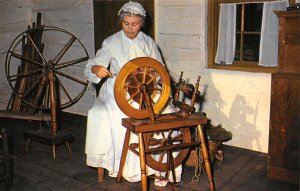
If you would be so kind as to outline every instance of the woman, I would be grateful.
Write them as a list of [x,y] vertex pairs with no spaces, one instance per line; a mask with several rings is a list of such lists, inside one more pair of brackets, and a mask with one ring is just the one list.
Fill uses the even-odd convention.
[[[95,58],[88,61],[85,71],[85,76],[93,83],[98,83],[102,78],[109,77],[102,86],[98,97],[97,97],[93,106],[88,112],[88,116],[86,140],[86,144],[85,151],[87,155],[87,165],[94,167],[101,167],[108,170],[109,176],[116,177],[118,173],[121,154],[126,129],[121,124],[122,118],[128,117],[119,108],[114,97],[114,88],[115,76],[126,63],[131,60],[138,57],[151,57],[163,63],[161,55],[156,44],[152,38],[140,31],[146,17],[146,12],[140,3],[130,1],[122,6],[118,14],[121,22],[122,30],[114,34],[103,41],[102,48],[97,51]],[[132,152],[128,152],[123,172],[123,177],[130,182],[140,181],[141,177],[139,157]],[[132,135],[131,141],[137,142],[137,135]],[[155,170],[148,168],[148,175],[153,174]],[[166,183],[156,181],[156,185],[160,184],[165,185]],[[180,181],[181,169],[180,167],[179,177],[175,178]],[[110,65],[110,71],[106,68]]]

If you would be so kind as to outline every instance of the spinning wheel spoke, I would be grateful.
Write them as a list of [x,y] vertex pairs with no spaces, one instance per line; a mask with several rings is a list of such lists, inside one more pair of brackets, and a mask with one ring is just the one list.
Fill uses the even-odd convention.
[[8,76],[8,79],[11,81],[15,81],[19,80],[23,78],[25,78],[32,75],[41,73],[42,71],[42,69],[36,69],[38,70],[34,70],[29,72],[19,73],[14,75]]
[[145,83],[146,82],[146,78],[148,69],[147,67],[144,67],[143,76],[142,83]]
[[149,84],[152,82],[156,80],[154,79],[158,79],[156,78],[160,76],[156,73],[154,75],[150,75],[151,78],[146,82],[144,83]]
[[74,81],[83,85],[87,85],[88,82],[84,81],[81,80],[72,76],[60,71],[56,71],[56,73],[69,79]]
[[179,142],[183,141],[183,135],[181,134],[177,134],[179,135],[174,135],[176,136],[172,137],[172,142]]
[[139,103],[139,108],[140,110],[144,108],[145,108],[143,98],[143,94],[142,96],[140,92]]
[[88,60],[90,58],[88,57],[81,57],[83,58],[79,58],[71,61],[65,62],[58,64],[56,64],[55,68],[56,70],[59,69],[74,65]]
[[46,59],[45,58],[38,48],[37,49],[37,45],[36,44],[30,36],[28,33],[27,38],[28,38],[35,49],[40,57],[41,59],[42,57],[43,63],[47,63]]
[[131,73],[131,77],[133,77],[133,78],[137,84],[140,84],[140,82],[137,78],[136,75],[132,74]]
[[171,131],[170,129],[167,133],[168,136],[166,137],[170,138],[173,132],[172,128]]
[[66,52],[71,46],[74,42],[76,39],[76,37],[72,36],[65,46],[57,55],[54,59],[53,62],[55,66],[60,60]]
[[138,87],[133,85],[125,85],[125,88],[136,89],[138,89]]
[[162,131],[158,133],[163,137],[161,138],[166,139],[165,133]]
[[157,145],[161,144],[161,141],[158,139],[151,137],[150,136],[149,145],[151,145],[151,147]]
[[59,84],[59,85],[63,90],[63,91],[68,98],[69,101],[72,101],[72,99],[71,95],[70,95],[65,87],[59,78],[56,78]]
[[30,63],[40,66],[43,66],[43,64],[34,60],[31,59],[23,56],[14,52],[9,51],[9,52],[7,53],[12,54],[10,55],[14,57]]
[[154,90],[160,92],[162,92],[162,89],[158,87],[152,87],[154,88],[149,88],[150,90]]
[[164,162],[165,164],[165,159],[166,161],[165,156],[169,154],[168,153],[167,151],[162,151],[159,155],[159,157],[157,161],[158,162],[163,164]]
[[183,140],[184,142],[183,133],[182,131],[175,131],[177,132],[172,131],[172,133],[170,135],[171,142],[172,146],[174,144],[178,144],[182,142]]
[[138,95],[140,92],[138,91],[134,92],[128,99],[128,101],[132,101],[134,97]]

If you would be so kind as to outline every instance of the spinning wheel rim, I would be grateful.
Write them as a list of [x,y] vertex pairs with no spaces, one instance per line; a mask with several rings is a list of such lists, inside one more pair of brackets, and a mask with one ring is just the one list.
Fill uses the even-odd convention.
[[[160,96],[157,101],[153,105],[153,109],[155,114],[159,114],[164,107],[167,102],[169,98],[171,89],[170,86],[170,79],[167,71],[165,67],[158,61],[152,58],[146,57],[140,57],[130,61],[123,66],[116,79],[114,89],[114,93],[116,101],[121,110],[127,115],[134,118],[139,119],[145,118],[149,117],[149,112],[147,109],[135,108],[130,104],[128,99],[125,94],[128,93],[128,85],[126,88],[126,82],[130,76],[136,76],[136,71],[141,69],[141,68],[145,70],[144,75],[147,76],[149,71],[159,75],[161,84],[162,84]],[[139,82],[141,81],[137,82],[141,84],[148,82]]]
[[[170,167],[168,167],[168,163],[165,161],[160,161],[160,160],[156,158],[158,157],[151,153],[147,153],[149,154],[146,154],[146,164],[150,167],[156,170],[163,172],[170,170]],[[180,140],[175,140],[174,137],[171,137],[172,141],[171,141],[173,145],[173,141],[178,143],[179,146],[179,144],[190,143],[191,141],[191,133],[189,129],[190,128],[181,128],[176,131],[181,132],[176,136],[180,135]],[[183,149],[178,149],[177,153],[174,157],[173,155],[173,160],[174,168],[175,168],[182,164],[182,163],[186,157],[189,152],[190,148],[185,148]],[[145,145],[145,149],[149,149],[153,147],[153,144],[151,144],[151,139],[156,135],[155,131],[150,133],[145,133],[144,136]],[[156,155],[159,155],[159,157],[167,157],[170,155],[164,151],[159,151],[161,152],[156,152]],[[159,133],[166,133],[166,131],[159,131]],[[158,141],[163,142],[162,139],[157,139]],[[163,146],[158,143],[157,146]],[[173,154],[173,152],[171,149],[171,153]]]
[[[30,77],[30,75],[35,75],[39,76],[37,81],[35,85],[29,85],[33,88],[38,88],[42,80],[46,83],[44,88],[49,88],[49,79],[48,74],[52,71],[54,75],[54,79],[57,83],[58,87],[64,94],[65,98],[64,103],[59,97],[58,101],[62,101],[56,105],[61,109],[69,107],[79,101],[87,89],[88,81],[80,79],[69,73],[65,71],[63,71],[66,67],[75,65],[83,62],[89,59],[88,53],[82,42],[73,34],[63,29],[57,27],[49,26],[43,26],[34,28],[25,31],[20,34],[14,39],[9,48],[6,56],[5,67],[5,72],[7,80],[9,85],[12,89],[14,94],[21,99],[23,103],[32,107],[42,109],[50,109],[50,104],[46,105],[35,104],[27,101],[19,92],[15,90],[15,86],[18,80],[24,78]],[[46,57],[44,51],[37,48],[35,42],[30,40],[30,35],[36,32],[41,32],[44,38],[44,34],[54,34],[54,32],[62,33],[61,34],[70,38],[66,45],[60,50],[54,59],[54,64],[51,59],[45,60]],[[30,41],[33,45],[33,50],[37,55],[40,61],[36,61],[29,57],[24,56],[23,54],[18,52],[20,48],[22,41],[25,37],[28,43]],[[27,62],[32,64],[39,65],[40,68],[33,71],[27,71],[20,74],[14,71],[15,67],[19,65],[21,66],[22,62]],[[60,61],[64,59],[65,53],[70,54],[69,49],[73,48],[73,44],[82,53],[82,57],[75,55],[77,59],[69,60],[65,61],[61,63]],[[79,87],[76,92],[69,93],[64,82],[68,81],[67,83],[75,85]],[[20,64],[11,63],[14,61],[19,59]],[[58,91],[54,91],[56,96],[61,96]],[[49,90],[42,90],[48,92],[49,94]],[[45,96],[51,97],[45,93]],[[75,67],[73,68],[79,69],[79,67]],[[43,43],[41,37],[41,44]],[[42,99],[48,99],[43,97]],[[62,81],[59,79],[63,79],[63,82]]]

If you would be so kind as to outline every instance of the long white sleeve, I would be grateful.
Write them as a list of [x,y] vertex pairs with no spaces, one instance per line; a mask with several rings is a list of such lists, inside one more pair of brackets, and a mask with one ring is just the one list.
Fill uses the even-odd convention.
[[85,69],[84,72],[85,77],[87,77],[89,81],[95,83],[99,83],[101,79],[102,78],[97,77],[93,72],[92,74],[92,69],[91,71],[92,66],[96,65],[100,65],[106,67],[108,66],[112,56],[111,55],[109,48],[106,41],[104,41],[102,45],[102,48],[98,50],[94,59],[89,59]]

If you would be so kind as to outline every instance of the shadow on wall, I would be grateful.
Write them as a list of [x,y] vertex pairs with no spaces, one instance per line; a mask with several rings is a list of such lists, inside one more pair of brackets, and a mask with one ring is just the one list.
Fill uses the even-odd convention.
[[257,119],[259,102],[258,101],[255,108],[251,107],[247,102],[245,97],[243,95],[237,94],[233,100],[231,106],[230,110],[228,115],[226,115],[224,108],[227,107],[227,102],[231,100],[225,100],[222,98],[222,94],[215,86],[211,77],[211,74],[203,74],[203,76],[200,83],[202,87],[201,94],[199,101],[200,104],[198,109],[208,114],[209,125],[219,125],[217,124],[209,124],[216,121],[221,124],[224,128],[232,133],[232,140],[230,141],[234,145],[238,145],[244,148],[252,149],[255,145],[260,152],[263,149],[259,140],[262,133],[257,130]]
[[258,108],[259,102],[257,102],[256,107],[255,109],[246,104],[246,100],[244,96],[237,94],[232,104],[232,106],[229,114],[229,118],[231,126],[232,131],[236,132],[240,132],[240,134],[245,141],[243,143],[243,147],[250,148],[252,148],[253,144],[257,145],[258,150],[262,150],[261,146],[258,139],[261,135],[261,132],[257,130],[257,124],[256,126],[258,112]]

